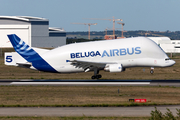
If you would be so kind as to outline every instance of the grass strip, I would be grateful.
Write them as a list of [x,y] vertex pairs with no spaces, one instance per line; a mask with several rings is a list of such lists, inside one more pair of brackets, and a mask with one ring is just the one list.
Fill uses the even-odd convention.
[[170,103],[161,103],[163,104],[159,103],[131,103],[129,104],[92,104],[76,105],[71,104],[69,105],[40,105],[42,104],[38,105],[22,105],[18,104],[14,105],[5,105],[1,104],[0,107],[126,107],[141,106],[153,106],[168,105],[180,105],[180,103],[176,104]]
[[[4,107],[8,106],[12,107],[19,106],[25,107],[25,105],[28,106],[37,107],[39,106],[50,107],[98,107],[131,106],[138,106],[161,105],[175,105],[180,104],[179,97],[180,99],[180,87],[155,87],[147,86],[143,87],[137,86],[101,86],[0,86],[0,98],[1,104],[0,102],[0,107]],[[129,99],[139,99],[142,98],[147,99],[147,103],[135,103],[129,102]],[[119,94],[118,92],[119,89]]]
[[79,117],[43,117],[27,116],[22,116],[24,117],[18,116],[0,116],[0,119],[7,120],[13,119],[14,120],[146,120],[150,118],[151,117],[113,117],[115,116],[109,117],[88,117],[84,115],[85,116]]

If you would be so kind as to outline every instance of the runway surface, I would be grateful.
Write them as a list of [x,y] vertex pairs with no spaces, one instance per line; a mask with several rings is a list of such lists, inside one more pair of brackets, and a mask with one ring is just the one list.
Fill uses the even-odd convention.
[[0,83],[0,85],[55,85],[72,86],[74,85],[79,86],[83,85],[84,86],[97,86],[95,85],[101,86],[105,85],[106,86],[171,86],[180,87],[180,80],[102,80],[104,79],[96,80],[33,80],[29,79],[19,80],[2,80],[1,78]]
[[[150,116],[150,114],[153,109],[153,111],[155,110],[154,106],[150,106],[152,107],[43,107],[39,108],[35,107],[26,108],[0,108],[0,116],[126,116],[130,117],[137,116],[137,117],[142,116]],[[174,115],[176,115],[176,108],[179,109],[180,109],[180,105],[175,105],[177,106],[158,106],[157,109],[161,111],[163,114],[168,111],[167,110],[166,108],[169,108]]]
[[[150,112],[154,109],[155,111],[154,106],[146,106],[142,107],[43,107],[39,108],[35,107],[14,107],[16,108],[10,107],[5,107],[7,108],[1,107],[0,110],[0,116],[150,116]],[[103,79],[97,80],[26,80],[28,79],[20,80],[5,80],[0,79],[0,85],[21,85],[19,86],[26,85],[54,85],[62,86],[60,85],[67,86],[96,86],[125,86],[173,86],[180,87],[180,80],[101,80]],[[175,105],[177,106],[172,105],[174,106],[158,106],[157,108],[163,113],[167,112],[166,108],[170,109],[175,116],[176,114],[176,108],[180,110],[180,105]]]

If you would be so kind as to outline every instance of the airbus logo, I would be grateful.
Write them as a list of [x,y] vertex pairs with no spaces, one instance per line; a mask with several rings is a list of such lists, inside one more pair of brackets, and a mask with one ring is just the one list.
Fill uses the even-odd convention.
[[70,57],[73,58],[77,58],[92,57],[100,56],[103,57],[110,57],[119,56],[130,55],[137,54],[141,54],[141,48],[139,47],[132,48],[134,47],[130,48],[125,48],[117,49],[105,50],[102,52],[102,56],[101,53],[98,51],[82,52],[74,53],[70,53]]
[[142,48],[138,47],[135,47],[137,48],[128,48],[124,49],[126,48],[117,49],[113,49],[108,51],[104,50],[102,56],[100,57],[104,57],[107,56],[108,57],[119,56],[128,55],[126,54],[130,55],[137,54],[141,54],[141,50],[140,49]]

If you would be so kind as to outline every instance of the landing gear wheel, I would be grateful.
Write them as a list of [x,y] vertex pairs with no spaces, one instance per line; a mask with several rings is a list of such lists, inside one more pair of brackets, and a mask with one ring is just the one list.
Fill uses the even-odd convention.
[[153,74],[155,72],[152,70],[150,70],[150,73]]
[[90,78],[94,79],[98,79],[102,77],[99,73],[99,69],[98,68],[94,68],[94,75]]
[[102,77],[101,75],[95,75],[97,76],[94,75],[90,78],[93,79],[98,79]]
[[97,75],[96,78],[98,79],[102,77],[101,75]]
[[92,76],[91,79],[96,79],[96,76]]

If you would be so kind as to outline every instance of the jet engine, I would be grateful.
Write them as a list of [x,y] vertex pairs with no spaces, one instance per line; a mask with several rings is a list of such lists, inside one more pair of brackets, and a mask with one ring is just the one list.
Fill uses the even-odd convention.
[[105,66],[104,70],[110,72],[120,72],[125,71],[125,68],[122,67],[122,64],[109,64]]

